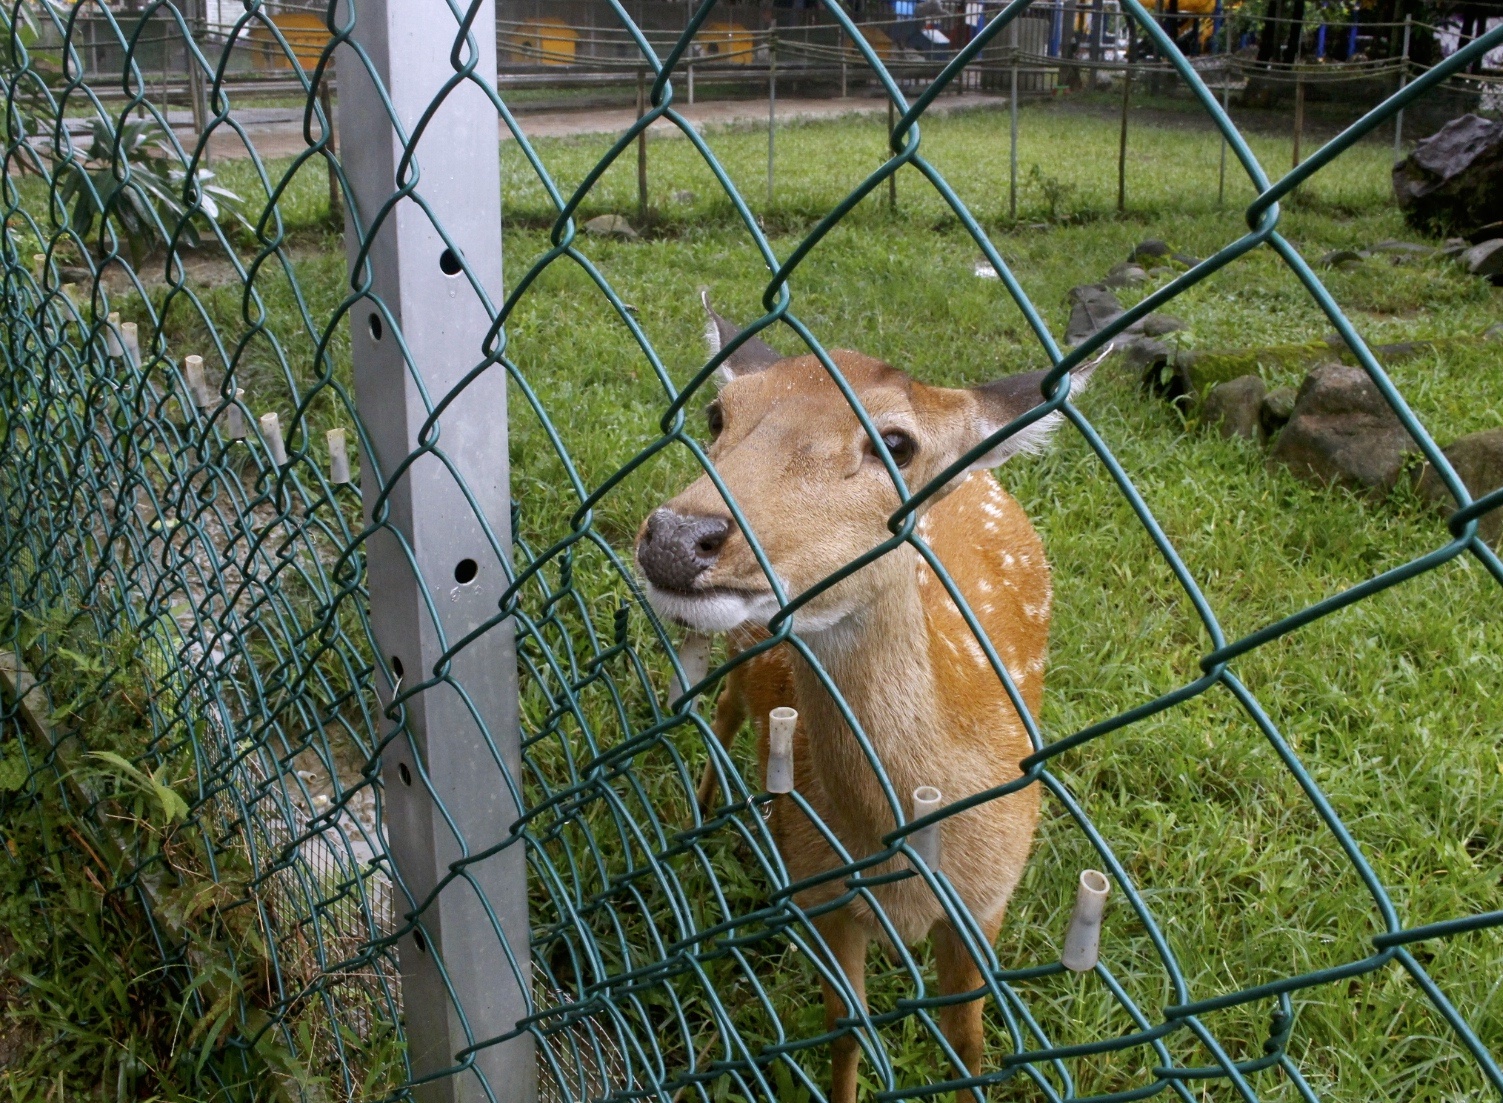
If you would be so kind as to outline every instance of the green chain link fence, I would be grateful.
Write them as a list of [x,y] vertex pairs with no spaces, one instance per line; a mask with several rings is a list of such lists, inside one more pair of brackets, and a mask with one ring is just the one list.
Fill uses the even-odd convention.
[[[635,470],[674,446],[707,463],[684,418],[729,347],[678,388],[628,306],[576,244],[575,210],[644,126],[666,118],[695,146],[772,273],[753,331],[784,325],[839,375],[796,309],[789,278],[854,207],[903,167],[927,178],[992,263],[1051,363],[1037,406],[963,459],[1057,410],[1082,434],[1191,601],[1213,646],[1190,683],[1079,731],[1036,745],[1018,780],[897,828],[884,850],[840,871],[847,895],[877,905],[861,869],[913,850],[906,838],[927,824],[1027,785],[1042,786],[1075,825],[1143,930],[1167,1006],[1146,1005],[1103,959],[1088,979],[1117,1008],[1122,1029],[1080,1044],[1056,1044],[1027,986],[1063,972],[1058,961],[1004,961],[980,951],[988,1007],[1010,1048],[973,1077],[904,1056],[915,1045],[937,1054],[939,1006],[915,951],[895,950],[898,997],[849,1018],[880,1100],[1011,1091],[1045,1099],[1254,1098],[1274,1085],[1316,1099],[1289,1050],[1296,994],[1391,968],[1405,971],[1497,1094],[1503,1074],[1484,1040],[1428,974],[1414,945],[1503,923],[1500,911],[1411,928],[1294,749],[1233,670],[1236,658],[1362,599],[1469,555],[1503,584],[1503,565],[1477,535],[1477,522],[1503,495],[1473,501],[1313,271],[1278,231],[1280,200],[1396,112],[1503,40],[1494,29],[1369,113],[1282,179],[1271,182],[1211,92],[1137,0],[1125,6],[1215,121],[1257,191],[1244,235],[1155,292],[1078,347],[1063,351],[984,231],[921,151],[919,119],[1028,1],[1013,2],[913,100],[906,96],[836,3],[828,6],[899,108],[889,159],[780,257],[705,140],[674,111],[674,75],[717,0],[704,0],[672,50],[660,57],[612,0],[653,74],[649,109],[572,192],[557,187],[494,85],[494,14],[483,0],[348,0],[329,8],[330,45],[304,75],[306,110],[300,151],[287,162],[261,158],[219,83],[230,41],[193,41],[186,6],[155,2],[136,14],[16,2],[5,12],[4,359],[0,476],[4,694],[0,832],[40,915],[54,914],[62,871],[86,869],[120,919],[147,929],[162,1001],[183,1021],[173,1076],[190,1098],[533,1098],[588,1099],[823,1099],[828,1035],[786,1002],[776,978],[821,956],[763,817],[770,796],[717,748],[703,697],[725,668],[679,694],[672,639],[641,598],[623,541],[596,512]],[[1202,591],[1100,434],[1071,402],[1065,378],[1138,320],[1247,252],[1274,250],[1309,291],[1462,504],[1435,550],[1238,639],[1227,639]],[[1232,694],[1291,773],[1366,889],[1379,931],[1364,957],[1205,998],[1193,991],[1147,899],[1050,764],[1057,756],[1217,688]],[[577,473],[549,401],[507,351],[507,319],[559,262],[582,268],[662,383],[661,436],[614,476],[593,484]],[[493,149],[499,119],[557,208],[548,251],[500,292],[500,187]],[[184,138],[178,109],[156,102],[130,51],[146,22],[175,25],[208,92],[207,127]],[[540,428],[568,517],[508,498],[502,413],[509,384],[512,412]],[[82,77],[73,27],[83,9],[108,23],[127,59],[109,108]],[[333,224],[316,258],[290,242],[283,219],[318,199],[344,215],[344,265]],[[933,486],[906,492],[878,554],[917,538],[913,520]],[[1096,1057],[1132,1052],[1136,1072],[1081,1094]],[[725,780],[716,808],[695,812],[695,771],[709,754]],[[232,187],[210,171],[210,138],[246,146]],[[233,35],[280,38],[262,4],[248,0]],[[928,875],[956,929],[974,929],[942,870]],[[802,596],[772,620],[772,640],[797,646]],[[210,289],[189,268],[203,252],[225,257],[228,278]],[[342,141],[326,111],[337,55]]]

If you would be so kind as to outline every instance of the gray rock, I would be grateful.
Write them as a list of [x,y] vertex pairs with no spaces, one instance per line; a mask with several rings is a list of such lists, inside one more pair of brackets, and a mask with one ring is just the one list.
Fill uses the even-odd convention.
[[1482,334],[1482,339],[1490,341],[1503,339],[1503,322],[1496,322],[1487,327]]
[[1171,254],[1171,259],[1188,268],[1192,268],[1201,263],[1201,259],[1192,255],[1181,252],[1175,252]]
[[1173,332],[1184,330],[1187,326],[1182,320],[1174,316],[1163,314],[1153,313],[1142,319],[1142,330],[1145,335],[1151,337],[1158,337]]
[[598,236],[619,237],[629,239],[637,239],[639,235],[624,216],[614,214],[604,214],[588,220],[582,227],[586,233]]
[[1379,253],[1392,255],[1398,257],[1428,257],[1436,252],[1435,248],[1425,245],[1394,240],[1385,240],[1372,245],[1366,251],[1370,253]]
[[1156,239],[1150,239],[1137,244],[1129,255],[1129,260],[1136,261],[1153,258],[1166,257],[1171,254],[1171,249],[1164,241]]
[[674,203],[689,205],[695,203],[698,197],[695,191],[684,189],[674,191],[671,195],[671,198]]
[[1128,370],[1138,376],[1145,390],[1176,405],[1188,404],[1196,391],[1189,367],[1188,359],[1180,355],[1166,343],[1147,337],[1139,336],[1124,346],[1124,359]]
[[1147,272],[1139,266],[1129,263],[1116,265],[1109,273],[1103,282],[1104,287],[1111,288],[1123,287],[1147,281],[1149,277]]
[[1169,345],[1145,336],[1139,336],[1127,342],[1122,348],[1124,362],[1130,371],[1141,373],[1151,367],[1164,365],[1172,358],[1173,350]]
[[1268,392],[1262,401],[1260,408],[1260,423],[1265,436],[1272,437],[1288,423],[1295,407],[1298,392],[1293,387],[1283,386]]
[[[1503,485],[1503,427],[1472,433],[1442,450],[1473,499],[1479,498]],[[1449,511],[1457,509],[1457,503],[1433,467],[1426,463],[1418,480],[1417,489],[1421,497]],[[1503,546],[1503,506],[1482,515],[1479,519],[1478,533],[1486,543]]]
[[1471,274],[1493,279],[1503,275],[1503,238],[1487,241],[1466,250],[1462,255],[1462,262]]
[[1430,137],[1422,140],[1408,157],[1395,165],[1392,176],[1395,198],[1410,225],[1420,229],[1459,232],[1503,219],[1503,123],[1469,113],[1451,121]]
[[1386,493],[1395,485],[1407,452],[1415,451],[1415,444],[1373,382],[1362,369],[1337,364],[1315,367],[1302,384],[1289,423],[1283,428],[1269,456],[1269,465],[1283,465],[1297,476],[1312,482],[1332,483],[1371,493]]
[[1339,267],[1346,268],[1360,264],[1364,257],[1363,253],[1347,249],[1338,249],[1325,253],[1318,262],[1319,266],[1324,268]]
[[1071,290],[1068,296],[1071,306],[1071,312],[1065,335],[1066,346],[1076,346],[1124,313],[1120,303],[1108,288],[1099,284],[1077,286]]
[[1503,221],[1495,221],[1470,228],[1463,239],[1468,245],[1476,245],[1495,238],[1503,237]]
[[1217,427],[1222,437],[1229,439],[1235,437],[1250,440],[1258,440],[1261,430],[1261,407],[1266,394],[1266,387],[1260,376],[1249,374],[1217,385],[1207,394],[1202,407],[1202,420],[1205,425]]

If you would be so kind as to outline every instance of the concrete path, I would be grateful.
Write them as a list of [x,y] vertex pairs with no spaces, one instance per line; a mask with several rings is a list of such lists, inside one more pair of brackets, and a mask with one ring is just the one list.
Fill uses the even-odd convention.
[[[518,121],[529,139],[623,133],[636,119],[634,107],[518,112]],[[235,111],[233,117],[246,132],[246,138],[264,160],[294,156],[308,148],[302,134],[303,110],[293,108],[248,108]],[[887,101],[874,97],[814,99],[780,97],[777,106],[778,123],[835,119],[839,117],[885,115]],[[722,126],[765,125],[768,117],[768,100],[714,100],[676,108],[698,130]],[[931,115],[973,108],[1005,106],[1007,97],[980,93],[941,96],[927,111]],[[210,158],[241,158],[250,156],[246,144],[232,128],[221,125],[210,138]],[[174,108],[167,117],[186,149],[192,147],[192,113]],[[676,125],[659,120],[649,132],[654,137],[683,137]],[[510,131],[498,121],[502,140],[510,140]]]
[[[636,119],[635,108],[611,108],[580,111],[552,111],[518,115],[518,121],[528,138],[624,132]],[[777,106],[778,122],[824,120],[853,115],[885,115],[886,100],[873,97],[810,99],[780,97]],[[716,100],[688,106],[681,104],[676,108],[698,131],[708,127],[767,123],[769,112],[768,100]],[[976,93],[941,96],[929,109],[928,114],[943,114],[960,109],[1005,106],[1006,96]],[[660,119],[649,132],[654,137],[660,134],[682,136],[677,126]],[[503,127],[503,137],[510,137]]]

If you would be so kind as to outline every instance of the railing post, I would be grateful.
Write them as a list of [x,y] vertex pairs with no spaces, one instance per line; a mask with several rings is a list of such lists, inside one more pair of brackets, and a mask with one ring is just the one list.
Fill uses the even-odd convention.
[[[1412,24],[1412,15],[1405,15],[1402,44],[1401,65],[1398,90],[1402,91],[1407,84],[1408,67]],[[1396,162],[1403,158],[1403,123],[1404,113],[1402,107],[1395,113],[1394,158]]]
[[[340,49],[339,146],[352,193],[345,225],[352,284],[367,291],[350,312],[351,351],[359,412],[365,429],[360,473],[367,523],[380,506],[366,549],[372,631],[380,651],[377,680],[384,705],[403,692],[396,720],[384,720],[383,803],[398,922],[413,925],[398,941],[408,1054],[422,1103],[457,1103],[493,1099],[530,1103],[536,1098],[536,1063],[530,1034],[498,1043],[527,1011],[529,936],[524,846],[507,835],[520,816],[511,785],[521,788],[514,639],[510,619],[479,632],[499,612],[511,539],[505,374],[498,364],[480,373],[423,435],[432,450],[405,466],[434,407],[483,362],[492,315],[476,286],[497,306],[502,299],[499,119],[481,86],[497,81],[494,0],[483,0],[458,47],[459,26],[446,0],[360,0],[354,7],[353,49]],[[411,150],[403,147],[455,71],[452,55],[475,72],[450,90]],[[343,0],[335,26],[351,20],[351,0]],[[401,187],[415,181],[414,194],[391,204]]]
[[1010,126],[1009,171],[1009,218],[1015,221],[1017,216],[1019,109],[1018,102],[1018,19],[1022,16],[1015,16],[1007,27],[1008,45],[1010,56],[1009,122]]
[[768,157],[767,164],[767,200],[769,208],[773,206],[775,195],[775,149],[777,74],[777,23],[774,19],[770,25],[769,46],[768,88],[769,98]]

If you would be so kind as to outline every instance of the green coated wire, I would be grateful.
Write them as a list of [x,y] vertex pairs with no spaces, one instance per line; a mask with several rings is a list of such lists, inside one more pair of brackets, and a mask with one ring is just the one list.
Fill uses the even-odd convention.
[[[559,187],[502,94],[478,71],[480,0],[445,0],[450,72],[421,117],[403,123],[356,40],[360,0],[326,10],[329,41],[309,71],[262,4],[248,2],[222,42],[195,41],[184,10],[160,0],[129,16],[87,3],[66,12],[15,0],[0,18],[5,142],[0,500],[3,649],[22,658],[56,715],[146,690],[138,723],[110,737],[64,726],[43,744],[27,731],[20,700],[3,701],[0,756],[21,762],[22,786],[0,799],[0,836],[17,832],[55,798],[90,839],[122,848],[116,886],[151,929],[168,977],[193,1015],[231,1009],[222,1044],[191,1073],[194,1090],[237,1099],[259,1080],[292,1098],[410,1098],[421,1083],[456,1077],[501,1100],[510,1086],[488,1083],[476,1055],[523,1033],[533,1038],[546,1099],[824,1098],[818,1060],[833,1036],[854,1031],[879,1101],[981,1092],[1021,1075],[1046,1100],[1193,1099],[1208,1082],[1250,1101],[1282,1077],[1301,1099],[1317,1099],[1288,1050],[1298,1031],[1291,994],[1393,967],[1406,971],[1500,1097],[1503,1074],[1469,1019],[1440,990],[1410,946],[1503,924],[1500,911],[1406,927],[1388,890],[1314,777],[1233,668],[1240,657],[1347,606],[1469,554],[1503,585],[1503,564],[1477,535],[1480,515],[1503,502],[1503,490],[1476,502],[1319,279],[1279,232],[1279,201],[1386,120],[1503,42],[1503,27],[1482,36],[1384,101],[1282,178],[1271,181],[1202,78],[1138,0],[1123,7],[1212,119],[1258,195],[1246,210],[1247,232],[1149,295],[1079,346],[1063,349],[986,232],[923,152],[921,118],[1031,1],[1010,1],[911,101],[841,3],[825,8],[899,110],[886,159],[780,257],[709,145],[675,106],[675,80],[721,0],[701,0],[672,40],[637,26],[624,0],[606,1],[652,78],[647,108],[571,191]],[[1281,258],[1323,311],[1457,501],[1446,545],[1230,641],[1202,589],[1110,447],[1072,401],[1069,371],[1107,353],[1133,323],[1260,247]],[[1200,999],[1125,865],[1051,766],[1077,748],[1213,691],[1227,693],[1251,719],[1363,885],[1381,927],[1365,956]],[[1196,679],[1080,730],[1048,741],[942,563],[917,533],[917,512],[949,479],[1010,436],[1057,411],[1082,435],[1193,607],[1210,643]],[[820,913],[861,900],[887,925],[874,892],[916,831],[1031,784],[1047,790],[1096,855],[1147,937],[1168,1005],[1142,1007],[1103,961],[1091,977],[1132,1026],[1125,1034],[1057,1045],[1020,987],[1064,970],[1056,961],[1002,965],[944,873],[914,866],[971,952],[1012,1049],[985,1072],[913,1084],[893,1046],[899,1030],[929,1039],[950,1070],[959,1064],[938,1026],[941,998],[889,923],[894,968],[910,992],[884,1010],[860,1008],[812,922]],[[991,264],[1049,362],[1037,404],[924,486],[908,487],[857,395],[797,311],[791,279],[859,203],[905,166],[928,181]],[[855,713],[799,635],[800,609],[815,596],[904,543],[930,563],[1023,719],[1034,748],[1018,779],[910,821]],[[686,425],[686,409],[742,342],[784,326],[821,362],[864,429],[899,494],[886,541],[805,592],[787,594],[735,499]],[[458,384],[432,393],[374,285],[372,240],[401,203],[423,211],[454,256],[464,253],[425,201],[421,141],[435,139],[444,100],[462,89],[483,92],[555,211],[546,249],[496,303],[461,258],[463,281],[492,322]],[[630,308],[576,244],[575,213],[638,135],[660,120],[678,128],[712,174],[769,273],[759,317],[678,387]],[[733,667],[786,644],[812,666],[859,742],[897,824],[878,852],[856,859],[796,792],[842,865],[802,882],[792,881],[764,817],[769,798],[719,746],[704,713],[705,696]],[[595,510],[647,462],[682,446],[722,494],[780,604],[767,639],[688,685],[667,630],[644,601],[624,552],[601,532]],[[663,394],[657,437],[594,485],[575,464],[546,400],[508,349],[506,324],[555,264],[578,267],[646,359]],[[365,547],[383,533],[417,575],[416,556],[391,520],[392,496],[417,463],[441,463],[463,490],[507,585],[495,611],[462,638],[439,637],[442,656],[432,669],[399,673],[381,658],[369,626]],[[527,1015],[498,1037],[477,1037],[440,953],[433,954],[466,1044],[437,1067],[415,1068],[404,1048],[397,940],[416,931],[434,948],[434,901],[458,881],[479,893],[472,866],[512,846],[525,849],[531,887],[531,944],[511,945],[484,899],[496,953],[527,993]],[[507,790],[524,813],[488,838],[464,838],[427,773],[407,721],[409,704],[435,689],[468,699],[453,660],[504,621],[516,630],[522,713],[520,776],[482,723],[495,775],[475,782]],[[444,416],[488,372],[504,372],[557,462],[572,507],[549,536],[530,537],[513,509],[507,548],[444,448]],[[340,329],[359,309],[372,310],[393,336],[425,408],[416,450],[378,469],[354,397],[336,376]],[[369,75],[403,149],[390,193],[376,210],[357,211],[318,98],[336,54]],[[300,285],[282,209],[297,171],[325,162],[350,214],[354,261],[340,302],[318,306]],[[303,93],[303,145],[284,171],[256,153],[225,84],[234,43],[253,33],[288,60]],[[427,892],[414,892],[386,850],[381,755],[399,744],[460,854]],[[113,799],[79,786],[71,744],[120,754],[137,771],[179,778],[186,809],[172,835],[121,832]],[[210,115],[189,148],[173,132],[136,54],[163,23],[207,81]],[[209,217],[195,182],[216,133],[245,143],[259,192],[241,240]],[[765,980],[791,952],[858,1008],[828,1032],[786,1022]],[[128,117],[145,113],[181,174],[179,212],[148,205],[143,227],[128,218],[153,165],[126,147]],[[242,290],[237,317],[227,317],[190,284],[178,254],[195,232],[215,239]],[[77,26],[86,7],[119,47],[124,104],[113,115],[82,74]],[[84,173],[64,112],[83,106],[111,129],[108,184]],[[282,458],[236,386],[268,354],[284,424]],[[1084,1097],[1076,1084],[1082,1060],[1135,1050],[1143,1071],[1131,1088]],[[1216,1032],[1216,1013],[1255,1005],[1268,1015],[1261,1053],[1238,1057]],[[366,499],[323,469],[319,430],[353,429]],[[191,316],[219,382],[195,395],[172,319]],[[176,919],[163,903],[208,885],[220,894],[216,922]],[[688,749],[704,747],[720,781],[721,804],[699,811]],[[154,293],[136,267],[134,232],[166,246],[165,280]],[[279,331],[264,295],[268,272],[289,284],[295,325]],[[133,359],[108,314],[125,300],[145,342]],[[726,880],[726,839],[761,892],[752,898]],[[83,256],[89,286],[62,291],[61,256]],[[827,881],[840,893],[811,912],[794,896]],[[667,665],[684,689],[670,701],[653,671]],[[104,269],[123,270],[134,293],[112,291]],[[1175,1056],[1190,1047],[1210,1056],[1192,1065]],[[45,258],[34,272],[23,239]]]

